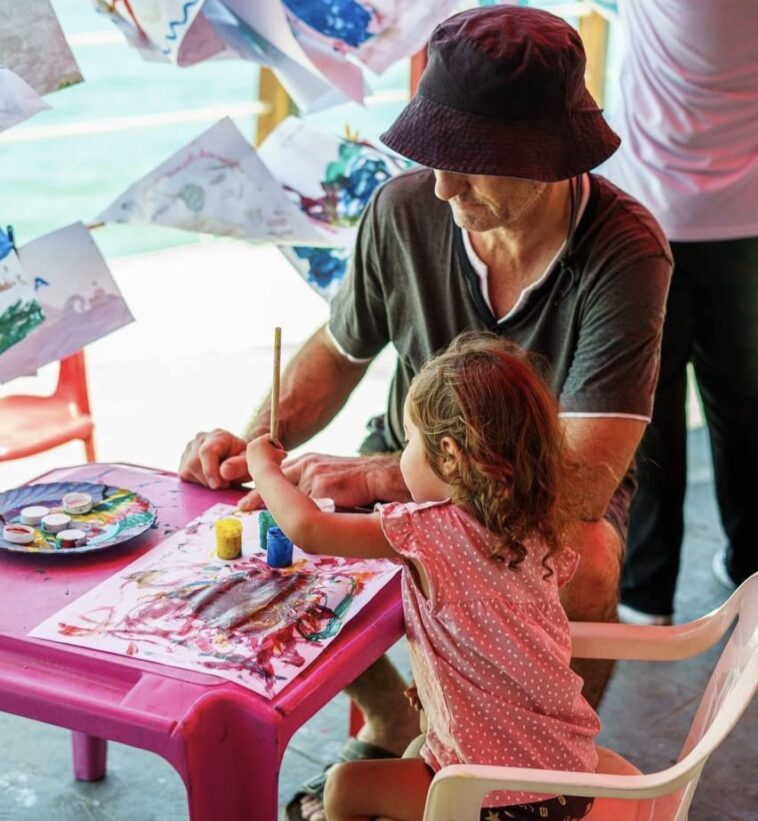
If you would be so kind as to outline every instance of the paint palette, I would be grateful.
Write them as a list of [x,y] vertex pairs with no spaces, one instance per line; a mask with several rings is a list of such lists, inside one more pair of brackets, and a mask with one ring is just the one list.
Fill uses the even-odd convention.
[[55,533],[48,533],[40,524],[33,527],[34,533],[33,540],[27,544],[16,544],[1,537],[4,529],[0,528],[0,549],[18,552],[48,554],[75,554],[99,550],[120,544],[142,533],[153,525],[156,519],[156,510],[147,498],[127,489],[99,484],[75,482],[52,483],[27,485],[0,493],[0,525],[22,525],[21,512],[25,508],[40,506],[57,512],[63,509],[63,497],[72,493],[86,493],[92,498],[92,507],[87,513],[71,514],[69,527],[83,531],[86,537],[86,543],[80,546],[62,547]]

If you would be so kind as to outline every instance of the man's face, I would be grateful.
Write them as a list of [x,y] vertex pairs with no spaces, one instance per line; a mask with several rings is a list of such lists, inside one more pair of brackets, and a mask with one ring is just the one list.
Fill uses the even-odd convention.
[[545,197],[549,184],[537,181],[509,177],[459,174],[451,172],[435,170],[435,193],[438,198],[449,203],[456,223],[462,230],[482,232],[502,227],[515,227],[530,216],[535,206]]

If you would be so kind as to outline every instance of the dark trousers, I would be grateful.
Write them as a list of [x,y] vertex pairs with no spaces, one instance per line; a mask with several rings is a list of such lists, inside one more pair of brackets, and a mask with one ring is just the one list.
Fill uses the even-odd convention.
[[672,244],[675,265],[664,327],[660,375],[653,415],[638,453],[638,492],[632,504],[626,560],[622,576],[621,602],[649,614],[671,615],[683,535],[683,506],[686,484],[686,365],[692,361],[702,401],[711,444],[717,498],[722,524],[728,538],[727,569],[738,584],[758,569],[758,456],[758,237],[738,240]]

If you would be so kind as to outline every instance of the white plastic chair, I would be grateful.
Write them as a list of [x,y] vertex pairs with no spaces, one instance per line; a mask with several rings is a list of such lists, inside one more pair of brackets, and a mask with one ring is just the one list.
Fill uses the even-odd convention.
[[689,658],[711,647],[737,622],[709,680],[676,764],[654,774],[642,774],[621,756],[598,746],[599,762],[597,774],[478,765],[456,765],[443,768],[434,778],[427,798],[424,821],[479,821],[481,803],[489,791],[510,790],[597,797],[585,821],[686,821],[695,789],[706,761],[733,728],[758,689],[758,572],[744,582],[722,606],[696,621],[677,626],[655,627],[597,623],[571,623],[574,656],[588,658],[669,661]]

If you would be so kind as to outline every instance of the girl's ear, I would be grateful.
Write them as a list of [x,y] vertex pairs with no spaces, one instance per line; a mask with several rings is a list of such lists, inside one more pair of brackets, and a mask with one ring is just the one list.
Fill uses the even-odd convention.
[[447,436],[443,436],[440,442],[443,451],[445,455],[442,467],[445,473],[450,473],[456,466],[461,454],[461,449],[457,442],[451,437]]

